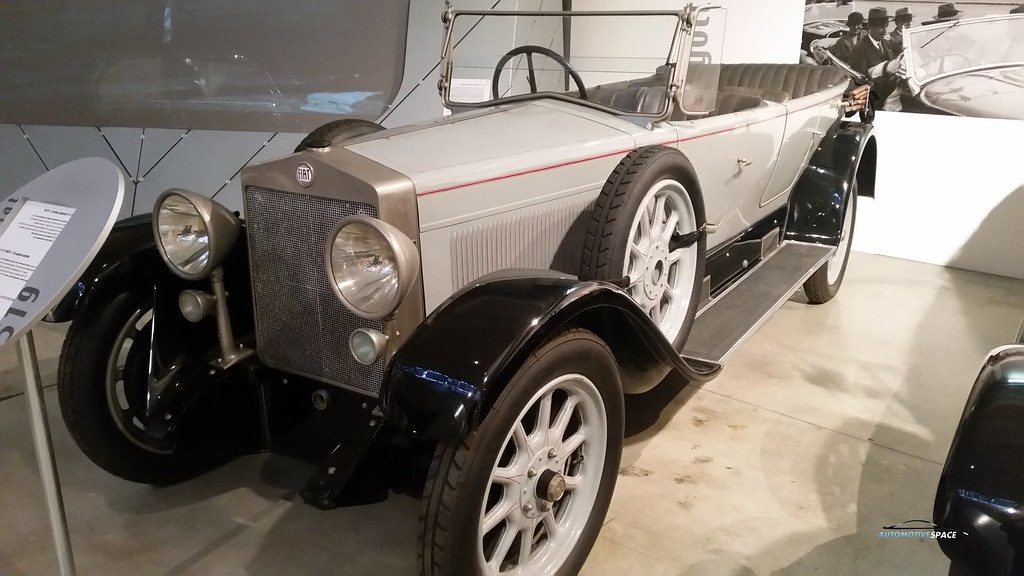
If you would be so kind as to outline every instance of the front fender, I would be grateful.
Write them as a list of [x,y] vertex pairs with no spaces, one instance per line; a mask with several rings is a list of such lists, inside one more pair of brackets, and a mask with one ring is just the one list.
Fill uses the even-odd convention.
[[720,367],[699,365],[682,359],[653,323],[625,293],[609,283],[581,281],[571,276],[548,271],[504,272],[482,278],[448,299],[414,331],[389,364],[381,390],[381,404],[387,418],[399,429],[411,435],[437,440],[463,436],[479,423],[528,356],[557,332],[568,327],[584,327],[608,341],[622,372],[624,392],[641,392],[659,382],[672,367],[678,370],[690,381],[702,381],[714,377]]
[[1020,468],[1024,457],[1024,345],[1011,345],[994,350],[981,369],[967,402],[943,470],[936,497],[933,520],[943,531],[958,531],[957,538],[938,540],[943,552],[955,563],[987,576],[1018,574],[1024,569],[1024,474]]
[[821,244],[838,245],[845,214],[843,208],[856,183],[858,195],[874,197],[877,156],[877,147],[871,124],[844,121],[836,123],[824,137],[795,186],[790,200],[786,234],[786,240]]
[[159,272],[161,268],[170,275],[160,260],[155,244],[151,214],[146,214],[125,219],[116,223],[93,261],[70,291],[58,303],[47,317],[45,321],[57,323],[71,321],[76,310],[84,306],[86,301],[102,287],[124,281],[130,277],[136,277],[140,268],[148,271]]

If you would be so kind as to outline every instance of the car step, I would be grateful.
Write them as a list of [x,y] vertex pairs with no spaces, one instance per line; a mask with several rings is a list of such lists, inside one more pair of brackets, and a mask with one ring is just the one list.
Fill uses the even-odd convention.
[[835,247],[803,243],[790,242],[783,245],[770,256],[759,264],[741,280],[713,300],[699,312],[682,354],[686,358],[717,364],[721,364],[727,359],[771,317],[834,252]]

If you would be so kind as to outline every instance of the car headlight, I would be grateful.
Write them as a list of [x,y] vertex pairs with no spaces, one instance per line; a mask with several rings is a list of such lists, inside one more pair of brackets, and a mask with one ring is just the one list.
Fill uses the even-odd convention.
[[411,289],[419,275],[418,252],[413,242],[398,229],[379,220],[365,216],[358,215],[346,218],[337,226],[329,238],[326,254],[326,265],[330,284],[345,306],[355,315],[368,319],[380,319],[393,313]]
[[200,194],[182,189],[170,189],[161,194],[155,203],[153,225],[159,252],[170,268],[178,275],[189,280],[199,280],[204,278],[222,263],[236,241],[240,227],[239,219],[225,207]]

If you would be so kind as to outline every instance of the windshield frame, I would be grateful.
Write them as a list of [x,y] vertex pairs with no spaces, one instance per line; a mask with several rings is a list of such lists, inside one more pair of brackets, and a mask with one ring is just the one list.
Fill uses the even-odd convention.
[[[543,11],[493,10],[446,10],[441,18],[445,28],[445,39],[443,47],[440,77],[438,87],[444,106],[450,109],[475,108],[488,108],[504,104],[542,99],[554,99],[588,107],[628,119],[643,119],[651,123],[658,122],[670,117],[676,104],[679,89],[683,84],[686,66],[681,66],[679,62],[687,62],[692,44],[693,21],[696,11],[692,4],[680,11],[664,10]],[[672,66],[672,73],[668,81],[666,103],[662,111],[655,113],[627,112],[557,92],[547,91],[509,96],[480,102],[452,102],[450,98],[452,85],[451,81],[454,68],[453,55],[454,50],[453,41],[454,21],[461,16],[477,17],[496,16],[548,16],[552,17],[581,16],[603,17],[612,16],[666,16],[678,19],[669,53],[666,58],[666,65]]]
[[[930,32],[937,32],[928,43],[954,28],[983,24],[1012,21],[1024,21],[1024,15],[992,15],[976,18],[956,20],[919,27],[904,35],[904,48],[908,58],[911,62],[919,55],[918,47],[913,41],[914,36],[921,36]],[[915,88],[919,90],[927,85],[939,80],[959,75],[976,72],[1024,65],[1024,61],[1018,60],[1008,60],[1004,62],[992,62],[970,66],[929,76],[925,75],[919,76],[908,67],[907,74],[907,80]],[[1003,37],[999,41],[1006,41]]]

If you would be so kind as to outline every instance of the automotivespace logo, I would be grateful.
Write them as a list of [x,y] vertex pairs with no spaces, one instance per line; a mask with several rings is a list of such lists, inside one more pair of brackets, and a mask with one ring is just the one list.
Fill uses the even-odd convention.
[[877,537],[881,539],[931,539],[935,540],[946,539],[954,539],[966,537],[969,533],[962,531],[944,529],[931,522],[923,520],[911,520],[888,526],[883,526]]

